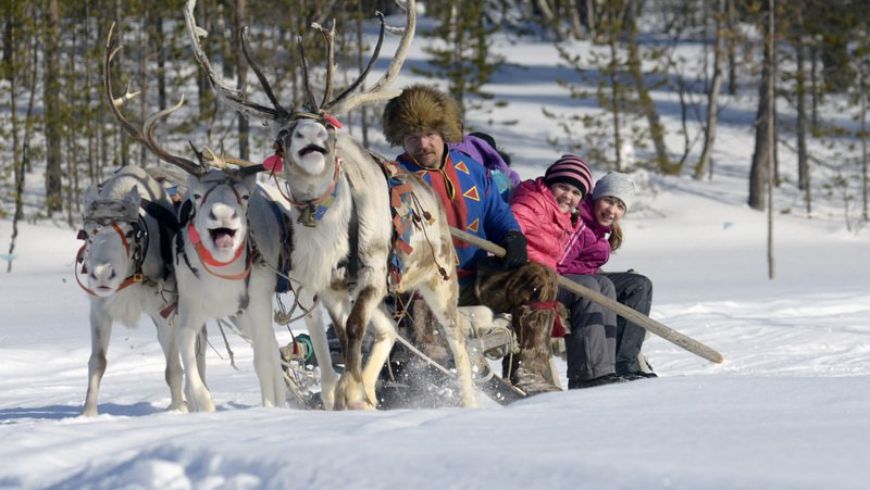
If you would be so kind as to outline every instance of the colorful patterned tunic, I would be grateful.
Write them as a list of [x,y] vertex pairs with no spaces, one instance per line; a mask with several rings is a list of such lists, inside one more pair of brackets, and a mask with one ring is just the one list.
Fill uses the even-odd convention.
[[[500,197],[488,171],[479,163],[469,156],[451,149],[447,154],[444,166],[439,169],[430,169],[419,165],[407,154],[400,155],[397,160],[404,168],[421,176],[438,194],[444,206],[450,226],[463,230],[495,243],[500,244],[507,231],[521,231],[508,204]],[[486,255],[485,251],[467,243],[454,239],[454,243],[459,260],[458,271],[460,282],[467,283],[473,275],[477,260]]]

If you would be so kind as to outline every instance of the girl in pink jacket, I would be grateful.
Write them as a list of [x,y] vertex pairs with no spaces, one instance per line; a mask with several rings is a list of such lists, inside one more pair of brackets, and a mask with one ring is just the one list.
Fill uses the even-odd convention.
[[573,237],[579,236],[585,225],[576,212],[578,205],[589,191],[592,183],[591,174],[586,164],[580,158],[573,155],[563,155],[560,159],[550,166],[543,177],[525,181],[515,188],[511,198],[511,208],[527,240],[528,256],[529,260],[541,263],[555,270],[558,264],[570,250]]

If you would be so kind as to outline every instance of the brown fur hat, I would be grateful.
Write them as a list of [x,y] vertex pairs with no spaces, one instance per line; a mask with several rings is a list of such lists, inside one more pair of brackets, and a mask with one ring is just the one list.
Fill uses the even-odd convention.
[[422,131],[437,131],[447,143],[456,143],[462,140],[461,116],[459,107],[454,99],[433,87],[424,85],[414,85],[403,90],[402,94],[388,101],[383,114],[383,130],[388,142],[396,146],[403,146],[404,139],[407,134]]

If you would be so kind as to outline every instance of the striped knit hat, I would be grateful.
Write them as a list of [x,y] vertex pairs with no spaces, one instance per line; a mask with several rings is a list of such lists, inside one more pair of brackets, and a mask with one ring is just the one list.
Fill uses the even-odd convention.
[[547,169],[544,176],[544,182],[548,186],[561,182],[567,183],[573,185],[582,191],[584,196],[587,195],[592,187],[592,180],[591,173],[587,165],[582,159],[577,156],[569,154],[565,154]]

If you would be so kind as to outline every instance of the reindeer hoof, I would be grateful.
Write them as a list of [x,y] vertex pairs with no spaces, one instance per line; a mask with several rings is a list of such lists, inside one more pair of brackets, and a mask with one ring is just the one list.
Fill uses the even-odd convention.
[[190,412],[215,412],[215,406],[209,394],[206,392],[197,394],[189,393],[187,397],[187,406]]
[[183,413],[187,413],[188,412],[188,408],[186,403],[185,402],[181,402],[179,403],[172,403],[167,407],[167,411],[175,411]]
[[354,379],[350,374],[344,373],[339,380],[335,390],[335,398],[334,405],[336,410],[372,410],[376,409],[374,400],[370,400],[368,395],[362,382]]

